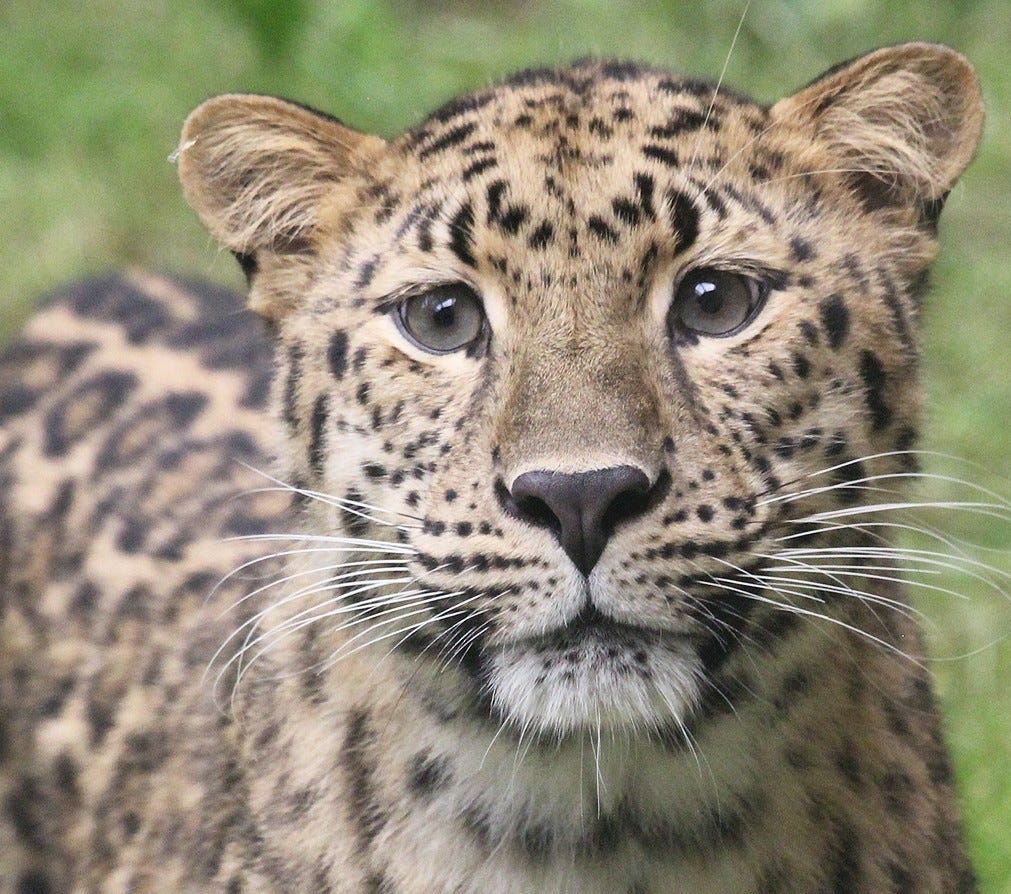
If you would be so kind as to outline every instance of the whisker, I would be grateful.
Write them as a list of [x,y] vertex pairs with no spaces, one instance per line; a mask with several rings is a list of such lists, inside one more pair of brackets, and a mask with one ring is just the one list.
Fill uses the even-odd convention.
[[[257,468],[241,460],[235,460],[241,465],[258,475],[273,483],[277,487],[259,489],[263,492],[278,491],[293,493],[333,505],[337,506],[352,505],[365,508],[371,511],[383,512],[390,515],[396,515],[417,522],[423,522],[422,518],[404,512],[371,505],[361,502],[337,497],[293,485],[263,470]],[[395,524],[388,522],[371,519],[381,524]]]
[[[789,613],[824,621],[872,642],[920,666],[920,661],[892,644],[856,626],[824,613],[810,610],[785,602],[781,602],[744,589],[740,589],[736,584],[745,583],[738,580],[718,579],[711,581],[700,581],[701,585],[711,586],[731,592],[735,592],[743,597]],[[772,589],[775,593],[786,594],[779,588],[763,587],[759,581],[751,585],[760,589]]]
[[318,581],[314,585],[322,583],[334,583],[346,580],[360,580],[361,576],[369,576],[390,571],[407,571],[407,564],[390,560],[366,560],[366,561],[316,566],[279,577],[250,591],[221,611],[217,617],[221,618],[229,612],[270,589],[287,584],[296,579],[312,575],[316,576],[327,571],[333,571],[355,566],[355,570],[350,571]]
[[[850,481],[841,482],[831,485],[829,489],[862,483],[890,479],[914,479],[928,481],[938,481],[950,484],[955,484],[986,497],[1011,511],[1011,502],[997,493],[973,482],[958,477],[924,471],[908,471],[906,472],[892,472],[867,476]],[[870,454],[851,459],[798,476],[791,484],[802,480],[829,475],[849,467],[877,460],[905,456],[928,457],[958,460],[958,458],[947,454],[922,450],[895,450]],[[789,497],[794,495],[787,492],[781,496]],[[774,502],[774,498],[759,503]]]
[[345,546],[349,551],[378,552],[384,551],[404,555],[416,555],[418,550],[413,547],[388,541],[372,540],[334,535],[304,534],[254,534],[223,538],[225,542],[243,541],[254,542],[269,542],[273,541],[311,543],[328,543],[337,546]]
[[[247,669],[271,649],[306,627],[345,612],[331,609],[308,617],[304,612],[287,622],[263,633],[229,661],[241,660],[244,653],[263,643],[262,647],[253,655],[248,664],[239,671],[239,678],[235,682],[236,688]],[[405,599],[409,597],[415,601],[366,616],[359,616],[334,628],[334,632],[339,632],[386,615],[394,616],[377,623],[356,635],[349,642],[377,628],[404,618],[426,612],[430,603],[441,594],[434,594],[422,590],[403,595]],[[288,676],[305,671],[301,669]]]

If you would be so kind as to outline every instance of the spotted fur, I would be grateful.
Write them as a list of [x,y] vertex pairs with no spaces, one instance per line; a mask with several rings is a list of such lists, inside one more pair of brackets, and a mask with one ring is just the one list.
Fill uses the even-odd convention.
[[[178,156],[184,192],[212,234],[239,257],[270,338],[216,290],[137,274],[84,284],[46,305],[0,366],[1,795],[0,892],[245,892],[654,894],[973,891],[946,749],[903,587],[870,552],[888,532],[837,520],[866,509],[876,484],[902,487],[919,423],[918,320],[942,202],[976,149],[983,112],[970,65],[945,47],[911,43],[850,61],[770,108],[705,83],[626,63],[586,61],[558,70],[531,70],[447,104],[393,142],[358,134],[332,118],[271,97],[211,99],[188,119]],[[631,468],[644,491],[609,504],[604,542],[590,561],[566,546],[555,515],[522,504],[518,482],[529,474],[580,476]],[[748,324],[721,338],[670,325],[671,296],[685,271],[713,266],[761,280],[768,295]],[[408,338],[396,316],[412,295],[460,282],[482,300],[483,333],[458,351],[433,355]],[[860,567],[832,571],[833,557],[864,551]]]

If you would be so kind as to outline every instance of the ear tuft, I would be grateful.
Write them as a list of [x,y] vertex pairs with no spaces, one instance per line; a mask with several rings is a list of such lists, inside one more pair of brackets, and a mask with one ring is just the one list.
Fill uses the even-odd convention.
[[922,43],[911,43],[878,50],[832,69],[793,96],[780,101],[770,110],[773,118],[813,132],[818,141],[828,145],[842,166],[853,170],[852,182],[868,208],[913,204],[936,217],[943,200],[974,155],[981,136],[984,116],[980,85],[974,69],[964,56],[945,46]]
[[365,169],[386,146],[381,139],[357,133],[331,117],[299,105],[271,97],[252,95],[225,95],[208,100],[191,113],[184,125],[178,153],[179,174],[185,197],[217,241],[240,256],[254,257],[261,250],[284,254],[310,252],[320,208],[339,183],[356,170]]

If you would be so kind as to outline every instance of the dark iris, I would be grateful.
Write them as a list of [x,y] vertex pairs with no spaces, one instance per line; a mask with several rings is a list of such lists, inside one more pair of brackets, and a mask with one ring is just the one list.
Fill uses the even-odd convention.
[[396,317],[401,329],[414,344],[430,353],[443,354],[463,349],[480,338],[485,330],[485,318],[481,301],[472,289],[462,284],[451,284],[436,287],[428,291],[405,299],[397,308]]
[[753,278],[739,273],[709,268],[702,268],[687,273],[678,285],[669,314],[671,327],[711,336],[724,336],[736,332],[754,316],[764,296],[761,284]]

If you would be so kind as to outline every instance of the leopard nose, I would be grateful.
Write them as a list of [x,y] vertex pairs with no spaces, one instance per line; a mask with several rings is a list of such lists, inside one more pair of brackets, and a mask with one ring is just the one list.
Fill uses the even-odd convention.
[[509,492],[507,507],[513,515],[531,524],[553,530],[565,552],[584,576],[588,576],[600,557],[611,535],[618,524],[642,514],[650,505],[656,489],[644,472],[631,466],[619,466],[610,468],[572,474],[547,471],[532,471],[520,475],[515,479]]

